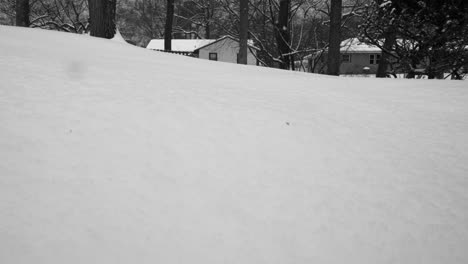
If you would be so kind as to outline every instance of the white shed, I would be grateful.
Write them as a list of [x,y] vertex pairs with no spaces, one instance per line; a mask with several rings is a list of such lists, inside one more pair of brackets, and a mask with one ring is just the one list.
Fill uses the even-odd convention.
[[[200,47],[195,50],[195,54],[198,54],[198,58],[203,59],[234,63],[237,63],[239,50],[239,41],[231,36],[225,36],[220,38],[215,41]],[[252,45],[252,41],[249,41],[248,47],[247,62],[248,65],[257,65],[256,52],[259,49]]]
[[[201,59],[220,61],[224,62],[237,63],[237,61],[239,50],[239,41],[231,36],[225,36],[215,40],[213,39],[173,39],[171,45],[173,49],[169,52],[180,54],[197,57]],[[252,65],[257,65],[256,53],[258,49],[257,47],[253,46],[253,42],[249,39],[248,47],[247,64]],[[164,51],[164,39],[152,39],[146,48],[159,51]]]

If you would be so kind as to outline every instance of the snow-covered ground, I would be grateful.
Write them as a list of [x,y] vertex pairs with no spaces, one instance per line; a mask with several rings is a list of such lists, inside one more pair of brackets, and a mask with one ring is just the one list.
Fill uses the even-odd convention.
[[339,78],[214,62],[155,52],[108,40],[35,29],[24,29],[0,26],[0,264],[67,263],[255,264],[314,263],[378,264],[387,263],[468,263],[468,83],[463,81],[441,81],[359,78]]

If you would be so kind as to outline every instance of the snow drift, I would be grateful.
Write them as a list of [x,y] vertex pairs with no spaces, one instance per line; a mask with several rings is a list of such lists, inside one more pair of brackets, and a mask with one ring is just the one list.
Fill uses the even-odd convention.
[[468,263],[468,86],[464,81],[391,80],[339,78],[214,62],[155,52],[103,39],[41,30],[0,27],[0,263],[147,263],[252,264],[269,263]]

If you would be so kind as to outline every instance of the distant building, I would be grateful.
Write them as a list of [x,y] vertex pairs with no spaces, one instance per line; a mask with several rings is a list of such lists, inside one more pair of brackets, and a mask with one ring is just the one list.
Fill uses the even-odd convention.
[[[233,63],[237,63],[239,50],[239,41],[231,36],[225,36],[218,39],[173,39],[171,44],[172,48],[171,53],[179,54],[196,57],[202,59],[219,61]],[[247,64],[252,65],[257,65],[256,53],[258,49],[249,40],[247,60]],[[164,51],[164,39],[154,39],[147,45],[147,49],[160,51]]]
[[[374,74],[377,72],[377,68],[381,58],[382,50],[376,46],[370,45],[362,42],[355,38],[351,38],[346,40],[342,41],[340,50],[342,62],[340,66],[340,74]],[[306,57],[308,66],[310,72],[321,73],[326,72],[327,58],[328,50],[318,52]]]
[[[200,47],[204,46],[215,41],[215,39],[172,39],[171,46],[171,53],[175,53],[190,56],[194,56],[194,51]],[[164,39],[152,39],[149,43],[146,48],[149,49],[159,51],[164,51]]]

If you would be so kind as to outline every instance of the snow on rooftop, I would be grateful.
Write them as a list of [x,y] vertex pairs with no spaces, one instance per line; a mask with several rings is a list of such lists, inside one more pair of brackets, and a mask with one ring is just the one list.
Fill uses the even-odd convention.
[[284,263],[378,264],[397,263],[468,263],[468,90],[465,81],[448,81],[342,78],[199,60],[144,49],[107,40],[60,32],[0,26],[0,183],[0,263],[68,263],[185,263],[202,264],[235,263],[277,264]]
[[[213,42],[217,40],[214,39],[173,39],[171,45],[171,47],[172,51],[191,52],[192,52],[200,47],[204,46]],[[152,39],[146,48],[148,49],[159,50],[164,50],[164,39]]]
[[[357,38],[350,38],[341,42],[340,47],[340,53],[381,53],[382,51],[381,49],[376,46],[368,44],[362,42]],[[328,52],[328,48],[323,49],[325,50],[320,50],[316,51],[311,54],[304,57],[303,59],[306,60],[313,57],[317,56],[317,54],[321,54],[323,52]]]
[[340,52],[345,53],[381,53],[382,50],[379,47],[362,42],[357,38],[351,38],[345,40],[341,42],[341,45]]
[[[227,35],[217,39],[173,39],[171,45],[173,46],[171,47],[172,51],[188,52],[192,52],[198,49],[203,48],[215,42],[223,40],[229,38],[235,41],[239,41],[231,36]],[[146,48],[154,50],[164,50],[164,39],[152,39]],[[248,45],[253,48],[258,49],[254,44],[253,40],[248,40]]]
[[[212,42],[206,44],[197,48],[197,49],[201,49],[206,48],[206,47],[216,43],[220,42],[224,40],[229,39],[235,42],[239,43],[239,40],[229,35],[226,35],[219,38]],[[254,41],[250,39],[247,40],[247,45],[251,48],[253,48],[259,50],[259,48],[255,46],[254,45]],[[238,46],[237,44],[236,46],[232,46],[232,48],[237,48]]]

